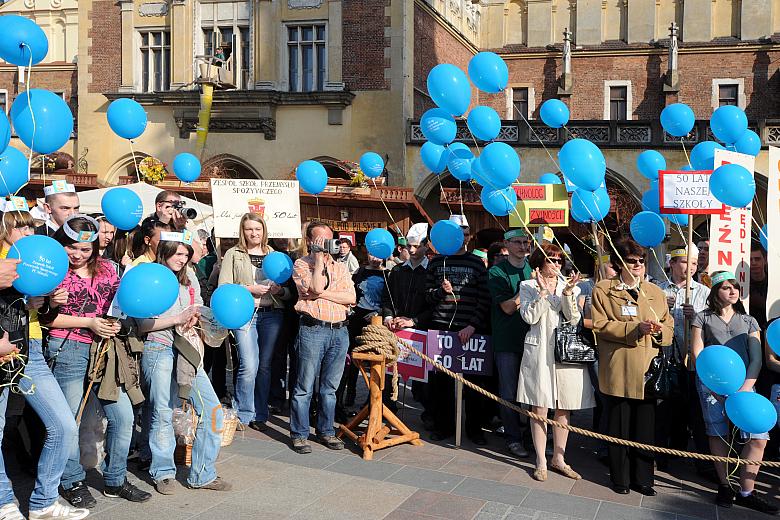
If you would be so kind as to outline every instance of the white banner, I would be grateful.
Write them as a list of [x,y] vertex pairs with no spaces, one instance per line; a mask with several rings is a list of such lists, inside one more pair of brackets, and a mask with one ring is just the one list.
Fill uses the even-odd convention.
[[776,260],[768,263],[776,268],[769,268],[768,281],[767,302],[766,306],[768,319],[771,320],[780,316],[780,262],[780,225],[780,148],[770,146],[768,156],[767,222],[768,244],[767,259],[775,258]]
[[710,171],[669,171],[661,170],[659,175],[660,207],[663,213],[680,214],[712,214],[722,212],[724,205],[711,194],[709,187]]
[[[722,214],[713,215],[710,224],[709,266],[707,271],[711,274],[716,271],[729,271],[734,273],[741,287],[741,299],[746,308],[749,304],[750,264],[752,213],[752,203],[745,208],[734,208],[726,205]],[[743,166],[753,175],[755,168],[755,157],[731,151],[716,149],[714,156],[714,168],[731,163]]]
[[255,213],[263,217],[267,225],[269,238],[301,238],[301,227],[299,185],[298,181],[273,180],[217,179],[211,178],[211,187],[214,215],[215,236],[222,238],[238,238],[240,219],[245,213]]

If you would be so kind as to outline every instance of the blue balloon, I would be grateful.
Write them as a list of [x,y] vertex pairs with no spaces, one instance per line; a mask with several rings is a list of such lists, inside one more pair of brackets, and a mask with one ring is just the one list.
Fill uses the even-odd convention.
[[239,329],[245,325],[251,320],[254,313],[254,298],[248,289],[244,286],[236,284],[222,284],[212,294],[210,301],[210,307],[217,322],[226,329]]
[[561,170],[568,179],[579,188],[589,191],[597,190],[605,180],[606,164],[605,158],[599,148],[589,140],[578,138],[566,142],[558,153]]
[[16,270],[19,277],[13,282],[13,287],[22,294],[29,296],[43,296],[50,293],[59,286],[66,276],[69,266],[68,256],[62,245],[52,238],[44,235],[32,235],[26,236],[15,242],[8,252],[7,259],[21,259]]
[[747,169],[740,165],[731,163],[723,165],[714,170],[709,180],[709,185],[710,191],[715,198],[726,205],[738,208],[743,208],[751,203],[755,195],[756,188],[753,176]]
[[593,192],[579,188],[573,192],[571,201],[572,207],[572,213],[576,212],[579,217],[585,222],[597,222],[602,220],[608,214],[611,205],[608,193],[605,188],[599,188]]
[[487,187],[491,189],[491,184],[484,170],[481,165],[481,157],[476,157],[472,160],[471,167],[471,175],[472,179],[476,181],[480,186]]
[[455,139],[457,132],[457,126],[455,120],[449,112],[441,108],[433,108],[426,111],[422,116],[420,120],[420,128],[423,134],[430,142],[440,145],[446,145],[450,143]]
[[772,403],[766,397],[751,391],[741,391],[727,397],[725,404],[726,413],[730,421],[742,431],[752,434],[761,434],[770,431],[778,421],[778,414]]
[[0,110],[0,153],[3,153],[9,145],[11,137],[11,130],[10,123],[4,111]]
[[468,79],[463,71],[454,65],[443,63],[434,67],[429,73],[427,79],[427,88],[429,94],[437,106],[445,110],[450,114],[456,116],[460,116],[465,113],[469,106],[471,101],[471,88]]
[[699,378],[706,388],[718,395],[730,395],[738,391],[744,383],[746,376],[746,366],[741,357],[729,347],[721,345],[712,345],[704,348],[696,359],[696,371]]
[[652,188],[644,192],[642,196],[641,203],[642,209],[645,211],[649,211],[655,213],[660,213],[660,194],[658,188]]
[[433,174],[440,174],[447,168],[447,159],[449,154],[444,146],[438,145],[431,142],[425,142],[421,148],[420,155],[423,163]]
[[753,156],[757,156],[761,149],[762,144],[759,135],[755,132],[748,129],[744,133],[735,143],[736,150],[737,152]]
[[299,182],[302,189],[306,192],[312,195],[317,195],[323,191],[326,187],[328,178],[326,170],[319,162],[311,160],[305,160],[296,169],[296,178]]
[[472,162],[474,157],[471,151],[467,149],[465,150],[459,148],[453,149],[453,145],[449,147],[448,155],[447,167],[452,176],[460,181],[467,182],[471,180],[472,176]]
[[768,251],[768,227],[766,223],[760,230],[759,233],[759,239],[761,244],[765,251]]
[[714,170],[714,151],[717,149],[726,149],[721,145],[713,141],[703,141],[694,146],[690,154],[690,162],[694,169],[695,170]]
[[374,228],[367,233],[365,237],[365,243],[367,251],[373,256],[382,259],[386,259],[392,256],[395,246],[395,241],[393,236],[390,232],[383,228]]
[[683,166],[679,169],[682,171],[693,171],[693,166],[689,164]]
[[678,214],[664,213],[660,213],[661,217],[669,220],[670,222],[679,226],[688,226],[688,215],[684,214]]
[[126,271],[120,282],[117,294],[117,300],[122,311],[130,317],[139,318],[152,318],[160,315],[169,309],[176,301],[179,295],[179,284],[175,275],[169,268],[157,263],[143,263]]
[[501,119],[497,112],[492,108],[485,106],[477,106],[470,111],[467,120],[467,125],[472,134],[478,139],[484,141],[491,141],[499,135],[501,128]]
[[124,139],[134,139],[142,135],[148,122],[146,113],[141,105],[134,100],[127,98],[120,98],[112,102],[109,106],[107,112],[107,117],[108,123],[113,132]]
[[463,245],[464,237],[462,229],[455,223],[449,220],[441,220],[436,222],[431,229],[430,236],[431,241],[434,247],[439,254],[447,256],[457,253]]
[[480,166],[486,175],[489,184],[487,186],[493,189],[502,189],[507,187],[517,180],[520,173],[521,165],[519,156],[513,148],[505,143],[501,142],[493,142],[484,148],[480,157]]
[[488,188],[484,188],[481,193],[480,197],[482,204],[486,211],[496,216],[506,216],[515,209],[517,202],[517,196],[516,192],[512,186],[498,190],[492,190]]
[[556,174],[552,173],[543,173],[539,179],[539,183],[544,184],[562,184],[561,180]]
[[568,106],[558,99],[548,99],[541,106],[539,114],[544,124],[551,128],[560,128],[568,123],[570,116],[570,112]]
[[360,168],[365,175],[370,178],[377,178],[383,173],[385,165],[384,161],[380,155],[374,152],[366,152],[361,157],[359,162]]
[[771,322],[767,328],[766,333],[766,339],[767,343],[776,355],[780,356],[780,319],[776,319]]
[[109,190],[104,194],[101,200],[101,207],[102,211],[109,223],[122,230],[129,230],[137,226],[143,216],[143,205],[139,196],[133,191],[127,188],[117,187]]
[[25,66],[34,65],[42,61],[48,53],[48,40],[45,33],[35,22],[28,18],[16,15],[2,15],[0,19],[0,32],[3,36],[0,40],[0,58],[17,66]]
[[508,69],[506,64],[502,58],[496,54],[491,52],[480,52],[470,59],[468,66],[468,74],[470,79],[478,89],[488,93],[497,93],[502,91],[507,86],[509,77]]
[[662,218],[657,214],[651,211],[642,211],[633,217],[630,224],[630,232],[635,241],[644,247],[656,247],[662,242],[666,234],[666,228]]
[[659,175],[658,170],[666,170],[666,160],[660,153],[654,150],[646,150],[637,156],[637,167],[642,175],[651,180],[657,179]]
[[28,157],[22,152],[16,148],[8,146],[4,153],[0,154],[0,197],[4,197],[9,195],[13,195],[28,182]]
[[710,124],[712,131],[716,138],[728,144],[734,144],[743,136],[748,126],[748,121],[745,112],[737,106],[730,105],[722,106],[715,110],[711,117]]
[[18,95],[12,105],[10,113],[12,122],[17,135],[23,143],[34,151],[43,154],[48,154],[58,150],[67,143],[71,136],[73,129],[73,116],[69,107],[62,97],[46,90],[38,89],[32,89],[28,92]]
[[658,190],[659,188],[659,183],[658,179],[654,179],[650,180],[650,189],[653,189]]
[[667,133],[675,137],[684,137],[688,135],[694,127],[695,121],[695,115],[688,105],[681,103],[675,103],[665,107],[661,113],[660,118],[662,126]]
[[188,183],[196,181],[199,177],[201,173],[201,164],[197,157],[189,153],[180,153],[174,158],[173,165],[174,172],[177,178],[184,182]]
[[273,251],[266,256],[262,264],[262,270],[266,278],[270,279],[277,284],[282,284],[289,280],[292,275],[293,269],[293,263],[291,259],[288,255],[278,251]]

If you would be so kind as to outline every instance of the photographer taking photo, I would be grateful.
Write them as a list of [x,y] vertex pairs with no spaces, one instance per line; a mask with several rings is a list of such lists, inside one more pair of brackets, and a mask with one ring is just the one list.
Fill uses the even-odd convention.
[[152,216],[156,216],[158,220],[169,225],[173,231],[180,231],[186,228],[186,222],[190,219],[194,219],[197,214],[195,208],[186,208],[186,201],[182,200],[180,195],[174,191],[164,190],[159,193],[155,199],[155,212]]

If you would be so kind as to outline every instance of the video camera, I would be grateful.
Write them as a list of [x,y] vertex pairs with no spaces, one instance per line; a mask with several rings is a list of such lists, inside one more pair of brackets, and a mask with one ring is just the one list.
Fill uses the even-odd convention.
[[311,252],[325,252],[332,255],[335,255],[339,253],[339,248],[341,241],[338,239],[329,239],[324,241],[323,247],[312,244],[311,247]]

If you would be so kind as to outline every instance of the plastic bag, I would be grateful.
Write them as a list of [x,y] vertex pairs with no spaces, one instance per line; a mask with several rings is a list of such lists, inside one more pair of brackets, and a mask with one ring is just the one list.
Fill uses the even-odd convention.
[[105,438],[107,426],[107,420],[104,412],[98,400],[91,392],[84,409],[79,427],[79,437],[80,461],[84,469],[98,468],[105,456]]
[[185,408],[174,408],[172,416],[172,421],[174,433],[177,443],[181,445],[191,445],[195,437],[197,425],[197,417],[191,407]]

